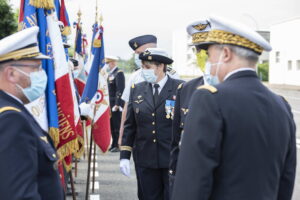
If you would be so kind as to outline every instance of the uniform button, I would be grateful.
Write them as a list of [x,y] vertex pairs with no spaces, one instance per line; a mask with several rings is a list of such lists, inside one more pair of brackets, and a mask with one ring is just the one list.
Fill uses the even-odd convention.
[[185,125],[183,124],[185,123],[181,123],[181,126]]
[[155,116],[155,113],[152,113],[152,116]]
[[51,155],[54,157],[52,158],[56,158],[56,155],[55,154]]
[[153,130],[152,133],[155,134],[155,130]]
[[169,170],[169,174],[171,174],[172,176],[173,172],[172,170],[171,170]]
[[152,125],[155,125],[155,122],[152,122]]
[[156,139],[153,139],[154,144],[156,141]]

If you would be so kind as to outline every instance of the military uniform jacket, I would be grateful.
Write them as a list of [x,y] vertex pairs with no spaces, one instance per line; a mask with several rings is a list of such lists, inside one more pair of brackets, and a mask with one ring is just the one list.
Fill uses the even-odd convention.
[[125,87],[125,77],[123,71],[120,70],[116,67],[113,72],[108,75],[108,80],[109,97],[111,109],[115,105],[123,107],[124,106],[124,102],[121,98],[123,92]]
[[64,200],[63,191],[56,166],[57,156],[50,138],[47,133],[43,131],[32,116],[20,102],[0,90],[0,174],[0,199],[7,200],[18,200],[22,199],[39,200]]
[[169,100],[174,101],[176,96],[176,91],[178,86],[182,81],[173,79],[169,77],[165,85],[159,94],[159,98],[158,105],[154,106],[153,91],[151,84],[144,82],[135,85],[131,90],[126,120],[124,126],[124,134],[122,140],[121,154],[121,159],[129,159],[131,155],[131,151],[134,143],[135,145],[136,165],[140,167],[151,168],[169,168],[170,148],[172,129],[172,118],[167,117],[166,108],[166,101]]
[[290,107],[284,99],[270,91],[259,80],[255,72],[250,70],[238,72],[232,75],[222,83],[214,87],[202,86],[208,88],[196,90],[192,97],[186,122],[178,161],[172,200],[181,200],[185,199],[192,200],[290,200],[292,196],[295,175],[296,159],[295,125]]
[[170,171],[169,171],[171,175],[175,175],[176,170],[176,166],[179,152],[179,143],[181,138],[181,134],[183,130],[185,122],[185,119],[189,111],[188,107],[189,107],[190,100],[193,94],[197,89],[200,86],[204,84],[204,82],[203,77],[198,77],[180,85],[179,86],[177,91],[175,107],[174,114],[174,118],[172,128],[172,140],[171,147],[170,164],[169,169],[170,167]]

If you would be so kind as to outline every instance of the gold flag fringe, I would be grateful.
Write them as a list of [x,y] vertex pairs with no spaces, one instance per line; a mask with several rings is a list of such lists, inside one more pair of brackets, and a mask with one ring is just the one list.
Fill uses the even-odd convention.
[[53,127],[49,129],[49,134],[52,139],[54,143],[54,144],[56,148],[59,143],[60,138],[58,137],[60,137],[59,134],[59,129],[57,128],[53,128]]
[[84,145],[84,139],[80,136],[77,137],[78,141],[78,143],[81,145],[78,145],[78,151],[74,153],[75,158],[76,158],[80,159],[78,158],[82,157],[83,154],[85,150]]
[[69,164],[66,163],[64,159],[63,162],[63,164],[67,172],[70,172],[72,168],[72,162]]
[[77,152],[79,147],[77,138],[75,139],[71,141],[70,141],[57,149],[57,152],[59,156],[59,159],[62,160],[67,156],[69,155]]
[[52,9],[56,8],[55,7],[54,4],[54,1],[52,0],[30,0],[30,5],[31,5],[37,8]]
[[71,28],[69,26],[65,26],[63,29],[62,34],[65,36],[67,36],[71,34]]
[[99,39],[94,39],[93,46],[96,48],[100,48],[101,46],[101,40]]

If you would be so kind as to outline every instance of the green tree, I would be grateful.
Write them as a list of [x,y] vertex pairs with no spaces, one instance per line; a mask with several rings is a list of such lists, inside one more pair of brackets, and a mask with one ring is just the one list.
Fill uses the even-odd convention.
[[120,59],[118,62],[118,67],[124,71],[125,73],[129,73],[133,71],[134,71],[135,67],[134,58],[134,53],[131,58],[128,60]]
[[266,63],[258,64],[258,75],[262,81],[268,81],[269,77],[269,64],[267,61]]
[[0,14],[1,18],[0,23],[0,39],[1,39],[17,31],[17,27],[18,27],[16,19],[16,16],[12,9],[8,3],[7,0],[0,0]]

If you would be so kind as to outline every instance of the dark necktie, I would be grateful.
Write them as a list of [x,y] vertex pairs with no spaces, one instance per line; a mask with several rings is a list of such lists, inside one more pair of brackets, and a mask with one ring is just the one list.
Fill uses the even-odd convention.
[[160,87],[159,84],[154,84],[155,91],[154,94],[154,102],[155,106],[158,104],[159,96],[158,88]]

